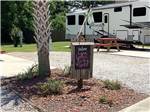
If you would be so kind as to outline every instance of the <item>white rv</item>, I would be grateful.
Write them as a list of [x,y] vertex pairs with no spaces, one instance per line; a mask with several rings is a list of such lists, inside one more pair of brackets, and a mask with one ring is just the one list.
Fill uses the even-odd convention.
[[[148,0],[146,1],[148,2],[138,2],[140,1],[115,4],[106,5],[93,8],[92,7],[90,11],[88,14],[88,10],[80,10],[73,12],[67,13],[66,16],[66,39],[72,39],[76,37],[77,33],[81,30],[82,34],[87,38],[92,40],[95,38],[107,36],[107,37],[111,37],[113,36],[118,38],[124,41],[131,42],[140,42],[144,44],[149,44],[150,42],[150,1]],[[83,24],[83,20],[87,17],[86,22]],[[81,29],[82,24],[85,26]]]

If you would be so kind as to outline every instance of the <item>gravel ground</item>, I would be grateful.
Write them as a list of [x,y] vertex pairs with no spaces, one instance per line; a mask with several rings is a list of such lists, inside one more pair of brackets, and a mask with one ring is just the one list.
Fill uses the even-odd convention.
[[94,76],[97,78],[103,79],[118,80],[135,90],[141,92],[150,94],[150,68],[150,59],[139,58],[126,56],[113,55],[99,54],[95,54],[94,59]]
[[[114,55],[107,53],[101,52],[99,53],[95,52],[94,55],[94,60],[93,73],[95,78],[102,79],[118,80],[122,82],[122,83],[135,90],[142,93],[146,93],[150,95],[150,58],[144,58],[125,56]],[[70,65],[70,53],[68,52],[51,52],[50,55],[50,60],[51,66],[54,66],[60,68],[64,68],[64,65]],[[19,57],[31,60],[35,62],[37,62],[37,54],[35,53],[22,53],[16,52],[18,53],[8,53],[8,54]]]
[[7,87],[3,86],[1,88],[0,94],[1,92],[1,105],[0,112],[39,112],[35,109],[28,103],[23,100],[16,94],[12,91],[7,89]]

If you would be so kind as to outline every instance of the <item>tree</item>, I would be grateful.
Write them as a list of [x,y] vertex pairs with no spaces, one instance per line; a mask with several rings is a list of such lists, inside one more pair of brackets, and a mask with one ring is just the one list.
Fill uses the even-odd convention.
[[[28,42],[32,40],[28,35],[26,35],[26,32],[30,32],[28,34],[30,34],[32,37],[33,27],[32,28],[33,20],[33,15],[32,17],[33,10],[32,1],[1,1],[1,21],[2,27],[1,25],[2,31],[2,42],[12,42],[11,36],[12,38],[11,31],[13,28],[13,24],[17,27],[18,27],[23,31],[24,35],[24,40],[26,40]],[[49,9],[51,12],[50,20],[52,24],[52,26],[54,30],[58,30],[65,31],[65,14],[67,10],[67,6],[65,3],[65,1],[58,1],[52,0],[50,1],[49,2],[50,6]]]
[[33,29],[32,24],[33,20],[32,15],[32,5],[31,1],[1,1],[1,23],[2,27],[1,25],[2,31],[2,40],[8,39],[8,36],[10,40],[11,34],[12,29],[13,31],[14,25],[19,28],[23,31],[26,29],[29,29],[31,32]]
[[12,39],[14,43],[14,47],[17,47],[19,42],[19,36],[17,35],[20,29],[14,25],[13,26],[12,30],[11,28],[11,33],[10,34]]
[[49,5],[48,1],[39,0],[37,1],[33,1],[34,9],[34,22],[35,34],[35,38],[34,36],[36,43],[37,41],[38,55],[39,71],[39,75],[42,76],[46,76],[50,74],[50,70],[49,57],[49,43],[50,35],[50,31],[49,16],[50,18],[49,11]]
[[52,24],[52,28],[56,31],[61,31],[65,32],[65,18],[64,14],[61,13],[57,15],[54,17],[56,18],[51,20]]
[[70,1],[66,2],[66,6],[67,4],[69,6],[69,10],[70,9],[74,8],[79,9],[77,8],[82,9],[86,9],[90,7],[88,6],[94,7],[98,7],[96,6],[108,4],[115,3],[115,1],[113,0],[108,0],[110,1],[104,0],[88,0],[90,1],[82,0],[76,0],[74,1]]
[[50,20],[51,20],[52,28],[56,31],[65,31],[65,15],[68,10],[68,6],[67,6],[65,1],[57,1],[51,0],[50,2],[50,6],[49,10],[51,11],[51,15]]

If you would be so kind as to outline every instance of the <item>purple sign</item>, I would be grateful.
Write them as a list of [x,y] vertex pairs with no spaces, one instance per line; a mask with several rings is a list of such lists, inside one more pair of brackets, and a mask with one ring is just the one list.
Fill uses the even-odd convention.
[[90,46],[88,45],[77,45],[79,46],[75,46],[75,69],[86,69],[90,68]]

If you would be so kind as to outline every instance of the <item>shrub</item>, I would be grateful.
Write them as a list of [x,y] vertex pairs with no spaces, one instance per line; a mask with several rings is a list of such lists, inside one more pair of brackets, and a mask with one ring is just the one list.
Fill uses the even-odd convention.
[[18,80],[28,80],[33,78],[38,75],[38,65],[33,65],[32,67],[27,69],[28,70],[22,73],[19,73],[17,76]]
[[103,82],[105,86],[105,88],[112,90],[117,90],[121,88],[121,83],[120,85],[119,81],[115,80],[117,81],[104,80],[106,81],[103,81]]
[[66,65],[63,71],[63,73],[65,76],[69,76],[71,72],[71,67]]
[[64,83],[61,81],[53,79],[49,79],[48,81],[44,83],[39,83],[37,86],[39,90],[40,88],[40,94],[43,95],[57,94],[61,94],[62,92]]
[[111,107],[113,104],[112,100],[109,99],[105,96],[101,96],[99,99],[99,103],[106,104],[107,104]]
[[108,103],[108,100],[106,96],[101,96],[99,99],[99,103],[106,104]]

